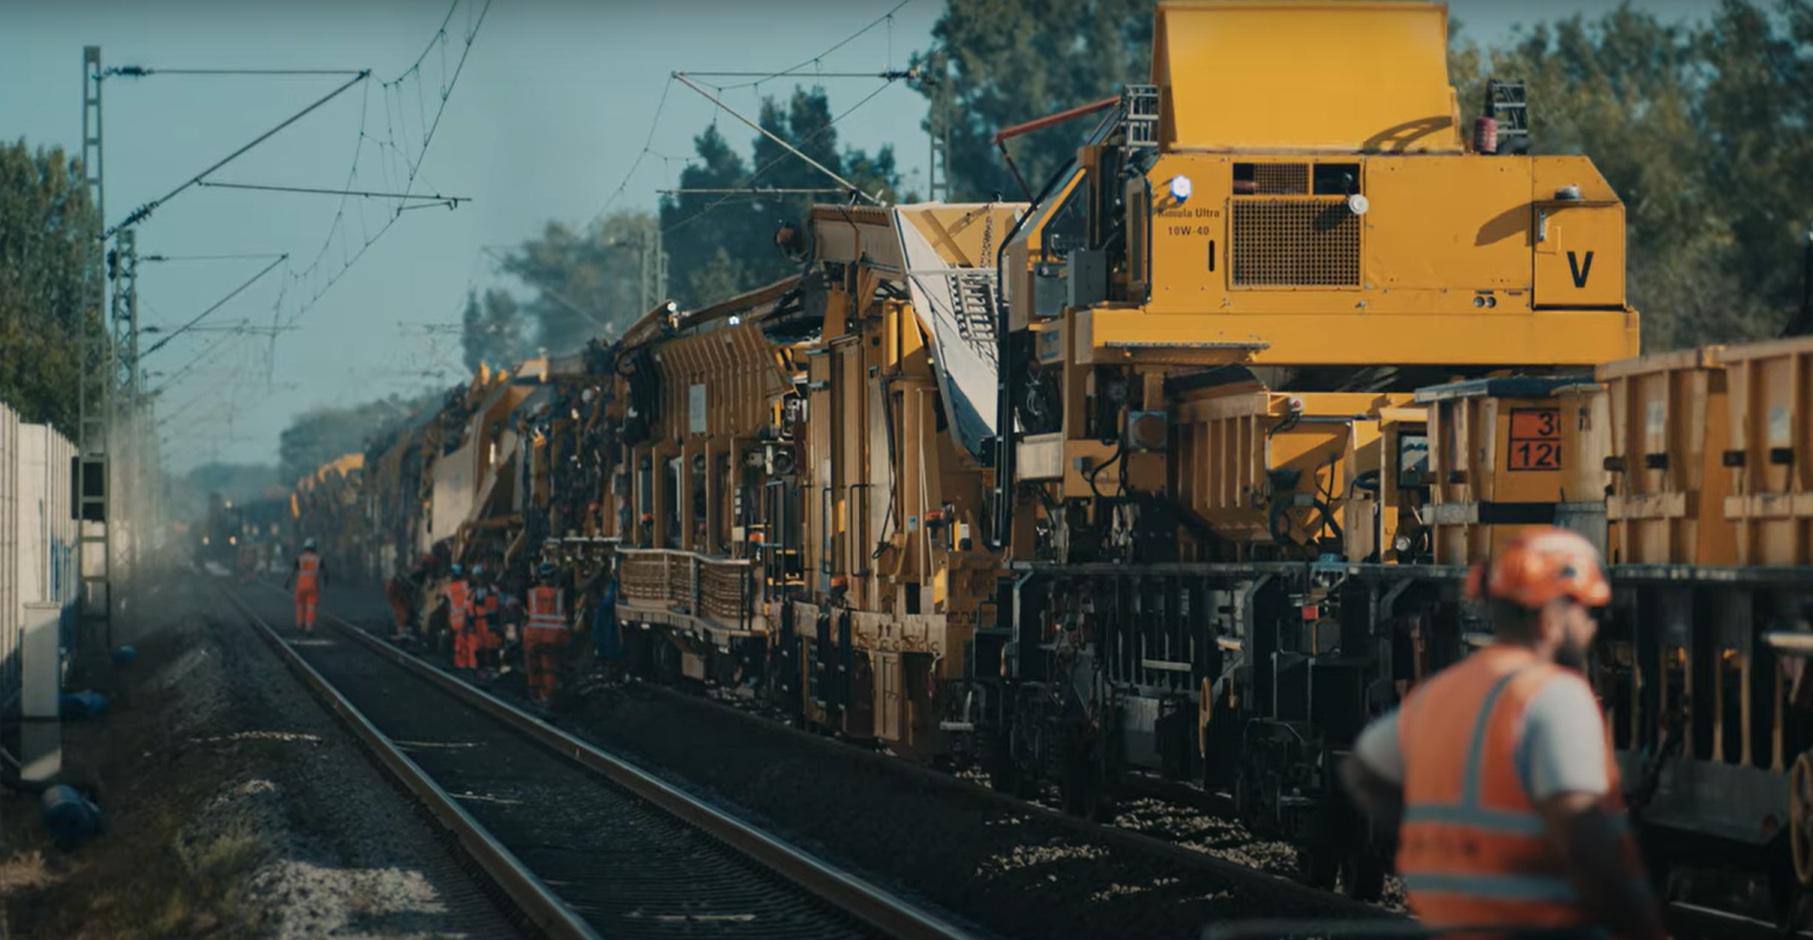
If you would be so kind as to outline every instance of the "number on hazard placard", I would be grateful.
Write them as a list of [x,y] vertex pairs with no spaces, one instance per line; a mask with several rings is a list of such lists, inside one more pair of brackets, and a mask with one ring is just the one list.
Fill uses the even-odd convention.
[[1514,471],[1554,471],[1562,468],[1560,433],[1561,422],[1559,409],[1513,409],[1510,416],[1509,453],[1507,469]]

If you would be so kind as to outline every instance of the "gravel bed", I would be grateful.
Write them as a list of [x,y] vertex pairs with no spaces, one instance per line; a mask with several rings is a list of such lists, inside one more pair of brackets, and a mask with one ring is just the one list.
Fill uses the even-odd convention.
[[263,863],[250,871],[250,897],[269,914],[265,936],[284,939],[314,937],[517,937],[514,915],[498,905],[428,818],[384,775],[245,624],[238,611],[216,594],[205,625],[207,642],[182,663],[185,686],[216,690],[214,714],[229,720],[201,721],[188,712],[177,715],[179,725],[193,725],[195,746],[221,751],[253,769],[224,784],[214,803],[189,827],[196,836],[238,827],[262,842]]
[[140,656],[125,667],[85,659],[73,687],[103,690],[112,701],[103,716],[64,723],[65,779],[92,794],[106,815],[106,832],[71,852],[55,848],[36,821],[36,799],[7,796],[0,883],[13,935],[122,940],[141,937],[338,938],[345,940],[509,938],[521,935],[456,863],[439,837],[224,604],[213,579],[175,570],[132,597],[131,614],[115,624],[115,642],[136,644]]

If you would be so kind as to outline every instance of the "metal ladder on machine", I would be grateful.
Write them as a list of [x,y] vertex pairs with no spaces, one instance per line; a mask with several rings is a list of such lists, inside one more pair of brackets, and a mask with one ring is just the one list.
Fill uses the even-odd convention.
[[1525,85],[1522,81],[1490,79],[1485,84],[1484,116],[1491,118],[1497,123],[1497,154],[1526,154],[1529,150],[1528,116]]

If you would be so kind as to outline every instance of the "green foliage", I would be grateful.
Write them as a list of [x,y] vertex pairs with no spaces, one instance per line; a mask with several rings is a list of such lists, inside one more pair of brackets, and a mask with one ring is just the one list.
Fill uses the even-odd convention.
[[[655,218],[649,213],[624,211],[611,214],[578,233],[562,223],[550,222],[539,237],[527,240],[504,257],[499,269],[524,285],[533,295],[518,307],[499,301],[494,309],[489,291],[486,298],[487,311],[515,318],[518,339],[506,344],[502,350],[519,358],[534,353],[536,346],[556,355],[573,352],[595,336],[619,334],[657,302],[645,303],[643,286],[644,246],[653,244]],[[468,358],[474,342],[468,329]]]
[[50,423],[73,440],[78,422],[83,329],[100,330],[98,245],[101,223],[89,197],[79,162],[67,157],[60,148],[29,150],[23,140],[0,148],[0,400],[16,410],[23,421]]
[[1645,346],[1653,350],[1775,336],[1798,301],[1801,280],[1800,245],[1813,209],[1813,62],[1813,0],[1780,0],[1771,11],[1745,0],[1728,0],[1700,27],[1667,25],[1628,3],[1593,21],[1579,15],[1537,27],[1502,48],[1481,51],[1468,41],[1456,44],[1451,61],[1464,113],[1476,112],[1484,76],[1522,77],[1528,84],[1534,153],[1585,153],[1625,202],[1629,241],[1628,288],[1631,301],[1644,315]]
[[[574,351],[593,338],[611,339],[647,312],[670,299],[689,307],[708,304],[783,278],[794,269],[772,240],[781,221],[800,222],[813,202],[846,202],[847,195],[716,194],[689,193],[663,198],[659,215],[619,210],[580,232],[556,222],[506,255],[499,267],[532,295],[519,305],[510,294],[494,289],[468,298],[462,342],[467,366],[513,364],[540,348],[557,355]],[[783,104],[771,98],[764,100],[758,123],[866,192],[894,202],[916,198],[901,192],[893,150],[885,146],[874,152],[839,148],[830,102],[822,89],[798,90]],[[757,186],[780,190],[835,187],[834,183],[768,138],[756,135],[748,161],[722,136],[714,122],[695,139],[696,161],[681,173],[679,187],[727,189]],[[669,278],[663,290],[654,263],[657,250],[666,255]]]
[[[849,202],[849,194],[757,195],[682,193],[662,198],[660,217],[670,261],[671,297],[685,307],[705,305],[783,278],[795,269],[772,241],[782,222],[802,223],[811,204]],[[834,116],[824,89],[796,89],[785,105],[765,98],[758,124],[865,192],[893,202],[912,201],[916,196],[902,193],[892,146],[883,146],[872,155],[860,149],[839,149]],[[836,183],[767,137],[758,135],[753,143],[752,159],[747,163],[712,124],[695,139],[696,161],[681,172],[679,189],[773,188],[778,190],[836,188]]]
[[[1028,198],[1008,169],[992,139],[1000,130],[1118,94],[1125,85],[1148,81],[1155,3],[1151,0],[1050,0],[1038,3],[991,0],[948,0],[947,11],[934,27],[935,50],[914,60],[929,76],[922,88],[932,111],[925,128],[948,127],[951,201],[1020,200]],[[1073,156],[1077,147],[1102,116],[1098,113],[1012,139],[1006,144],[1033,195]]]
[[298,416],[279,437],[279,478],[288,486],[325,464],[349,453],[363,453],[369,440],[399,426],[427,408],[438,407],[445,393],[436,389],[408,399],[396,395],[347,408],[325,407],[313,409]]

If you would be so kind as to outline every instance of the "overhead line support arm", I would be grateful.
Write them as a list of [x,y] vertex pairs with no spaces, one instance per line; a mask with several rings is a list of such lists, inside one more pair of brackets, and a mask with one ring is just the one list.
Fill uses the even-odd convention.
[[694,90],[737,119],[771,140],[837,183],[847,191],[877,206],[883,205],[879,199],[864,192],[857,186],[811,158],[787,141],[774,134],[756,122],[750,120],[692,81],[684,73],[674,72],[673,77]]
[[160,206],[192,186],[202,182],[206,177],[328,102],[370,75],[370,70],[361,70],[356,76],[315,102],[161,197],[153,200],[136,209],[121,222],[107,229],[102,236],[104,240],[112,237],[122,228],[136,224],[146,218]]

